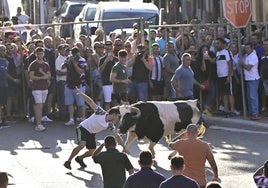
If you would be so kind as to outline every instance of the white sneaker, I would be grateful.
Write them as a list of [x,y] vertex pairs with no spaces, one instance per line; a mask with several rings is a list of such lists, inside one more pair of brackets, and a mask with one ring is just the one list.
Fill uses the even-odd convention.
[[75,125],[75,122],[72,120],[67,121],[69,122],[64,123],[64,125],[68,126]]
[[46,130],[46,129],[43,125],[39,125],[35,127],[35,130],[40,132]]
[[41,120],[41,121],[46,122],[53,122],[53,120],[52,120],[46,116],[43,116]]
[[236,110],[235,109],[232,113],[237,116],[241,115],[240,114],[240,112]]

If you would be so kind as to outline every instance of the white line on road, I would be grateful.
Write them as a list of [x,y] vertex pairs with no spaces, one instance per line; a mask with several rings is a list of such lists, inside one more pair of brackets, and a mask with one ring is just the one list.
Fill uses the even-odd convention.
[[268,132],[264,131],[260,131],[246,130],[235,128],[224,127],[218,126],[211,126],[208,128],[215,129],[228,131],[235,132],[247,133],[254,134],[266,134],[264,135],[268,134]]

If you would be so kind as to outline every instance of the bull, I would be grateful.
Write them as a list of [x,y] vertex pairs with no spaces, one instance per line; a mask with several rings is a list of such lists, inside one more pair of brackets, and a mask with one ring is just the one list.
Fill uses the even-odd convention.
[[119,133],[126,134],[127,132],[127,138],[125,144],[127,151],[131,145],[136,139],[141,140],[145,140],[149,141],[149,149],[154,157],[155,154],[154,147],[159,140],[163,137],[166,137],[175,133],[178,133],[186,129],[187,125],[191,123],[198,124],[202,121],[200,109],[197,100],[180,100],[176,101],[156,101],[138,102],[131,105],[124,105],[115,107],[120,110],[121,116],[119,123]]

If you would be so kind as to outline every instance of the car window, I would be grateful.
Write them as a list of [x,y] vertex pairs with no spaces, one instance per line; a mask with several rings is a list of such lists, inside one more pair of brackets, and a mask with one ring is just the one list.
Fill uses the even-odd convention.
[[89,7],[86,12],[85,20],[88,21],[93,21],[95,16],[96,10],[96,8],[91,8]]
[[[155,13],[151,13],[139,12],[141,13],[133,12],[105,12],[103,16],[104,21],[105,20],[107,19],[111,19],[130,18],[136,18],[143,17],[145,21],[151,21],[153,24],[157,25],[158,21],[158,15]],[[103,27],[106,33],[108,33],[118,28],[132,28],[135,21],[133,20],[131,21],[113,22],[103,22]]]
[[69,11],[70,14],[75,15],[77,16],[82,10],[82,9],[84,5],[82,4],[77,4],[79,5],[74,5],[70,6]]

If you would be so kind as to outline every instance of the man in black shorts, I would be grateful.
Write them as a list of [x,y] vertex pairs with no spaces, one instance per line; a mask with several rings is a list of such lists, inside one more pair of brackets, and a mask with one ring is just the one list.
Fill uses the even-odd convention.
[[120,115],[120,111],[117,109],[113,108],[107,111],[107,112],[104,110],[93,101],[90,97],[83,93],[78,89],[77,90],[77,94],[81,96],[86,102],[94,111],[94,114],[93,114],[85,120],[81,122],[78,126],[76,130],[79,144],[78,146],[74,148],[70,156],[66,162],[65,161],[64,165],[67,169],[71,169],[71,160],[85,147],[85,145],[88,150],[83,155],[75,157],[75,161],[80,164],[81,167],[85,169],[86,165],[83,161],[84,158],[92,156],[92,155],[96,148],[96,145],[95,134],[107,129],[110,129],[112,132],[117,141],[124,149],[125,151],[124,143],[121,137],[117,132],[117,128],[115,127],[114,123],[119,121],[121,116]]

